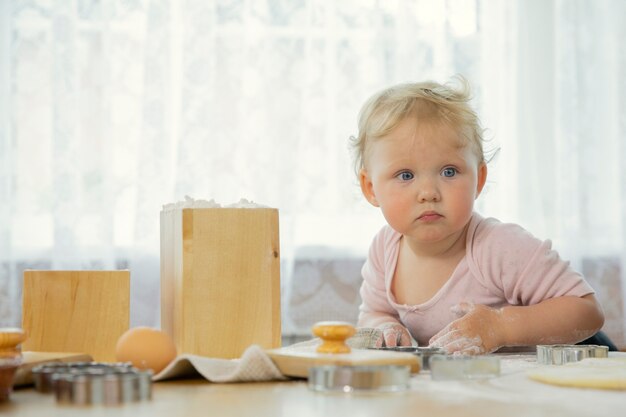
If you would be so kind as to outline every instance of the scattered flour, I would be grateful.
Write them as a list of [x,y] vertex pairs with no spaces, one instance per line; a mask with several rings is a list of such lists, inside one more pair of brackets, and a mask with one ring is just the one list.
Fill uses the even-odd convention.
[[499,377],[477,380],[442,381],[432,380],[429,371],[422,371],[411,378],[411,391],[417,391],[452,405],[486,401],[497,403],[503,403],[519,406],[521,410],[527,410],[529,415],[561,415],[580,416],[613,415],[626,406],[626,398],[623,391],[616,391],[560,387],[545,384],[531,380],[527,375],[528,371],[546,365],[538,365],[534,354],[517,354],[507,355],[497,354],[501,359],[501,373]]

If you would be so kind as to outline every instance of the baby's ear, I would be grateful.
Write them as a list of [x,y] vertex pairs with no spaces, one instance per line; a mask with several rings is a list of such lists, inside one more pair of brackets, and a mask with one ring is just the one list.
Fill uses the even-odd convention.
[[367,171],[363,167],[359,173],[359,179],[362,192],[366,199],[375,207],[379,207],[373,188],[373,184],[369,175]]
[[478,198],[486,182],[487,175],[488,171],[486,163],[484,161],[479,164],[477,174],[477,184],[476,197],[474,198]]

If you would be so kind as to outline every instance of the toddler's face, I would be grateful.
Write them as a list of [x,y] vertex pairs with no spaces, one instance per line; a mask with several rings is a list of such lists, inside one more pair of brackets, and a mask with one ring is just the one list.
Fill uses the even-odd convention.
[[387,135],[372,142],[366,154],[364,167],[360,175],[361,186],[364,194],[370,203],[380,208],[390,226],[408,238],[421,242],[438,242],[459,233],[470,220],[474,203],[486,180],[487,167],[469,146],[462,146],[457,132],[445,125],[431,123],[418,126],[413,119],[407,118]]

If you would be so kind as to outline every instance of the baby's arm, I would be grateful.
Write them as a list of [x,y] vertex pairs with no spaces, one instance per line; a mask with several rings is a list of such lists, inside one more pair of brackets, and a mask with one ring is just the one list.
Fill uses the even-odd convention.
[[593,291],[580,274],[571,269],[568,262],[563,261],[557,252],[552,249],[551,242],[539,240],[517,225],[500,223],[496,221],[484,220],[482,229],[475,231],[476,236],[469,249],[469,261],[474,264],[475,278],[493,293],[501,296],[503,301],[510,305],[498,309],[462,303],[456,309],[459,317],[430,339],[430,343],[435,346],[445,346],[449,352],[480,353],[492,352],[503,346],[514,346],[544,344],[576,343],[592,335],[602,327],[604,319],[602,311],[593,295]]
[[452,322],[429,340],[431,346],[445,348],[449,353],[480,354],[492,352],[503,346],[519,346],[524,345],[576,343],[596,333],[604,324],[604,315],[594,296],[590,294],[582,297],[570,296],[555,297],[530,306],[509,306],[498,309],[464,303],[456,307],[456,312],[463,317]]
[[361,327],[369,327],[381,329],[382,337],[377,340],[375,346],[380,347],[383,343],[387,346],[411,345],[411,337],[407,329],[401,324],[397,310],[390,303],[387,296],[385,277],[385,251],[389,244],[394,232],[389,228],[383,228],[375,237],[370,248],[367,260],[362,269],[363,281],[360,290],[360,294],[362,302],[357,325]]
[[396,312],[386,299],[384,288],[382,289],[377,289],[370,285],[368,281],[364,281],[360,292],[363,302],[360,307],[360,312],[357,326],[379,328],[382,332],[381,337],[375,343],[375,347],[381,347],[383,344],[388,347],[399,346],[411,346],[411,337],[408,331],[400,322]]

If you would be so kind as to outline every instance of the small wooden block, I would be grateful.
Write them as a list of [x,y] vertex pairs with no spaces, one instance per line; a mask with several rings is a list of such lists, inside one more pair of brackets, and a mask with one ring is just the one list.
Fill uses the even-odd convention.
[[115,362],[115,346],[119,338],[129,327],[130,283],[130,271],[63,271],[25,270],[24,275],[22,326],[29,336],[22,345],[24,350],[43,352],[83,352],[91,356],[95,361]]
[[187,208],[161,211],[161,328],[172,336],[179,354],[186,353],[219,358],[239,358],[252,343],[267,349],[279,347],[281,342],[279,230],[278,209],[262,208]]
[[420,366],[418,357],[411,353],[387,351],[383,351],[371,349],[352,349],[350,353],[342,353],[338,354],[326,353],[318,353],[315,346],[307,346],[305,347],[287,347],[278,349],[268,350],[268,354],[275,364],[284,375],[288,376],[304,378],[308,377],[309,368],[316,366],[330,365],[343,366],[365,366],[392,365],[409,366],[412,373],[416,373],[420,371]]

